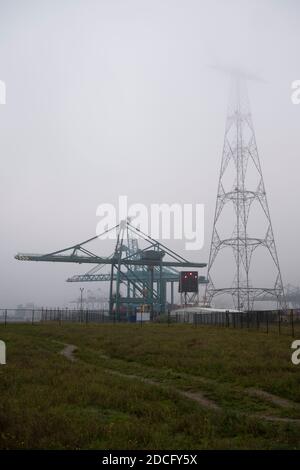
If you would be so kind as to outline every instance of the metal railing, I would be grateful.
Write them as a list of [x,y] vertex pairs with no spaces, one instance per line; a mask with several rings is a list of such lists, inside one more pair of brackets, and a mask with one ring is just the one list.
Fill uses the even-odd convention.
[[[265,332],[277,332],[280,334],[286,334],[294,336],[296,331],[300,333],[300,310],[289,309],[287,313],[278,310],[262,311],[238,312],[230,312],[230,311],[198,313],[188,312],[181,314],[169,312],[165,314],[155,315],[151,322],[156,322],[172,324],[180,324],[187,323],[192,324],[196,327],[203,325],[208,325],[227,328],[255,330]],[[94,323],[138,323],[142,324],[146,323],[145,319],[137,320],[135,313],[115,313],[110,316],[107,310],[89,309],[47,308],[27,309],[25,308],[21,310],[15,309],[0,309],[0,325],[17,324],[36,324],[50,322],[61,324],[66,323],[79,323],[83,324]]]
[[294,336],[296,327],[300,332],[300,314],[299,310],[289,309],[287,313],[285,313],[281,310],[260,311],[240,312],[231,312],[227,311],[223,312],[201,313],[194,313],[192,319],[190,318],[187,320],[196,326],[205,324],[230,328],[236,328],[262,331],[267,333],[276,331],[280,334],[288,334]]
[[92,323],[104,323],[113,321],[113,317],[108,315],[107,311],[103,310],[79,309],[57,308],[51,308],[29,309],[24,308],[20,311],[15,309],[0,309],[0,324],[6,325],[10,323],[36,324],[46,322],[56,322],[61,324],[63,322]]

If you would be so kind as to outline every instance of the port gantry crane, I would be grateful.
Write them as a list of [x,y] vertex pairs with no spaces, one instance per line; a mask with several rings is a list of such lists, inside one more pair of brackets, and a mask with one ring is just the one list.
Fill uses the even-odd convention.
[[[36,254],[18,253],[14,258],[23,261],[65,262],[83,264],[96,264],[87,274],[74,276],[66,281],[71,282],[104,281],[109,282],[109,312],[111,316],[115,305],[115,313],[119,314],[121,305],[127,304],[127,313],[134,305],[149,304],[152,314],[166,311],[166,299],[167,283],[171,283],[171,305],[174,301],[174,284],[179,282],[179,273],[176,268],[204,268],[207,263],[191,262],[143,232],[138,228],[132,225],[128,220],[124,220],[114,227],[108,229],[102,233],[70,247],[46,254]],[[117,237],[114,252],[108,257],[99,256],[86,248],[87,244],[106,235],[112,230],[116,231]],[[98,273],[105,265],[110,265],[110,274]],[[121,296],[121,284],[126,285],[126,297]],[[145,245],[144,249],[139,249],[137,239],[142,239]],[[199,283],[206,283],[205,276],[199,276]]]

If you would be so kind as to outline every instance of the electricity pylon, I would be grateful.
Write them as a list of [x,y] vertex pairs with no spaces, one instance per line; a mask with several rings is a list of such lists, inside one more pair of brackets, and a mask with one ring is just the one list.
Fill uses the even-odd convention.
[[[208,268],[208,282],[205,293],[205,300],[209,305],[215,295],[232,294],[234,306],[240,310],[244,309],[252,310],[255,302],[267,294],[277,301],[279,308],[285,309],[284,290],[267,199],[248,99],[247,94],[246,76],[236,72],[232,77],[231,84],[231,96],[229,101],[221,166],[218,187]],[[271,261],[273,278],[270,287],[255,285],[255,271],[252,260],[252,255],[258,248],[266,250]],[[233,268],[232,277],[228,275],[225,284],[217,286],[215,279],[214,268],[221,251],[226,248],[231,249],[231,253]],[[262,214],[261,219],[264,225],[263,235],[259,237],[255,227],[254,234],[250,234],[248,229],[249,215],[259,208]],[[230,236],[224,236],[221,223],[222,215],[229,205],[232,210],[232,220],[225,219],[225,223],[234,228]],[[222,270],[226,273],[226,268],[223,264]],[[270,278],[270,272],[265,275]]]

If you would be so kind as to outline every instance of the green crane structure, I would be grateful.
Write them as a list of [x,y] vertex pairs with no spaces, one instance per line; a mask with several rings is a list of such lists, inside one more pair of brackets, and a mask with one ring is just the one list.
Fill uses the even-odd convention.
[[[115,312],[119,315],[120,305],[126,304],[128,310],[135,305],[146,304],[150,305],[151,313],[163,313],[166,309],[166,299],[167,283],[171,284],[171,305],[174,301],[174,284],[179,282],[179,273],[176,268],[206,268],[206,263],[193,262],[189,261],[163,244],[157,241],[134,226],[127,219],[114,227],[107,230],[101,234],[88,239],[81,243],[47,254],[33,254],[19,253],[14,257],[19,260],[26,261],[65,262],[84,264],[85,263],[97,264],[87,274],[73,276],[66,281],[71,282],[103,281],[109,282],[109,313],[112,314],[115,305]],[[96,239],[108,234],[111,230],[116,230],[117,238],[114,252],[108,257],[99,256],[87,249],[86,245]],[[110,265],[110,274],[98,273],[105,265]],[[146,245],[142,250],[138,248],[138,239],[142,239]],[[126,286],[126,297],[121,295],[121,284]],[[204,276],[199,276],[199,283],[205,284],[206,280]]]

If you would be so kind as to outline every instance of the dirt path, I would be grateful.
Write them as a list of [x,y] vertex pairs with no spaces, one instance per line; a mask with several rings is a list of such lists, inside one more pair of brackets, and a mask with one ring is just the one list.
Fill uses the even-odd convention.
[[176,392],[185,397],[196,402],[202,406],[203,407],[211,409],[217,411],[221,411],[221,408],[213,401],[204,396],[201,392],[192,392],[184,391],[176,389]]
[[111,374],[126,378],[132,379],[139,380],[145,383],[162,387],[167,388],[191,400],[195,401],[205,408],[209,408],[218,411],[222,409],[215,403],[211,400],[207,398],[200,392],[191,392],[178,389],[174,387],[166,386],[161,382],[146,378],[137,375],[131,374],[126,374],[116,371],[109,369],[105,369],[105,371]]
[[[220,412],[222,409],[218,404],[204,396],[201,392],[191,392],[182,390],[172,387],[168,386],[169,389],[178,394],[198,403],[201,406],[205,408]],[[279,417],[268,415],[259,414],[253,413],[244,413],[240,412],[239,414],[242,416],[247,417],[258,419],[265,421],[289,423],[300,425],[300,419],[296,419],[284,417]],[[137,375],[131,374],[127,374],[116,371],[109,369],[105,369],[105,371],[113,375],[117,375],[117,376],[141,381],[153,385],[164,387],[164,386],[161,382],[146,378]],[[267,393],[268,397],[270,395],[275,398],[284,402],[288,401]],[[262,392],[263,395],[268,392],[257,390],[255,392]],[[289,408],[294,404],[289,401]],[[256,394],[260,396],[260,393]]]
[[[284,408],[300,408],[300,403],[297,403],[285,398],[280,397],[260,389],[252,388],[245,388],[240,387],[240,393],[245,393],[251,396],[260,398],[279,407]],[[218,386],[219,384],[218,380],[206,377],[181,372],[180,375],[183,379],[185,377],[189,379],[190,378],[201,383],[214,385]],[[125,374],[121,374],[121,375],[133,378],[137,378],[141,380],[147,381],[151,383],[151,380],[142,377],[137,375]],[[112,358],[106,354],[102,354],[98,356],[107,360]],[[193,398],[193,393],[186,392],[190,395],[191,400]],[[152,380],[152,384],[153,383],[159,384],[160,382]],[[207,399],[210,403],[214,408],[213,402]],[[140,365],[141,364],[133,362],[132,364]],[[112,371],[110,368],[106,371]],[[153,371],[155,369],[149,368]],[[177,391],[182,392],[181,389]]]
[[75,356],[74,357],[74,353],[78,348],[74,345],[70,344],[66,344],[62,351],[61,350],[60,354],[66,357],[69,361],[73,362],[77,360]]
[[[107,368],[104,371],[110,374],[129,379],[138,380],[144,383],[161,387],[172,391],[186,398],[196,402],[204,408],[214,411],[223,412],[222,408],[215,402],[207,397],[200,391],[192,392],[179,389],[168,385],[164,385],[162,382],[133,374],[128,374]],[[279,406],[285,408],[297,407],[299,405],[293,402],[258,389],[246,389],[244,393],[262,398]],[[241,416],[259,419],[266,421],[288,423],[300,425],[300,419],[296,419],[283,417],[279,417],[254,413],[239,413]],[[75,345],[67,344],[60,353],[68,359],[68,360],[73,362],[77,360],[73,353],[78,349]]]
[[249,416],[257,418],[260,419],[262,419],[267,421],[276,422],[288,423],[300,425],[300,419],[283,417],[279,417],[267,415],[256,415],[254,414]]
[[282,408],[288,408],[299,407],[299,404],[293,402],[287,399],[283,398],[262,390],[252,388],[246,390],[247,393],[252,396],[256,396],[274,404]]

